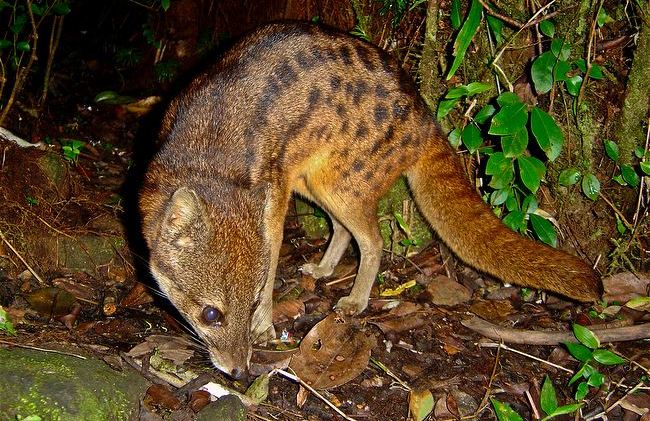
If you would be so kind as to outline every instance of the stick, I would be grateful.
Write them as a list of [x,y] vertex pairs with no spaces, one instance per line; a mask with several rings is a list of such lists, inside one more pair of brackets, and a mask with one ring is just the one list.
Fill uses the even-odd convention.
[[276,373],[280,374],[288,379],[298,383],[320,399],[341,416],[345,419],[349,421],[356,421],[355,419],[348,416],[313,388],[301,379],[295,375],[280,369],[275,369],[271,371],[270,376]]
[[26,345],[10,342],[11,341],[0,340],[0,343],[21,348],[29,349],[39,351],[59,354],[74,357],[80,359],[85,360],[88,359],[84,356],[67,352],[50,349],[37,347]]
[[569,373],[573,373],[573,371],[562,366],[555,364],[543,359],[539,358],[527,353],[511,348],[506,345],[502,343],[482,343],[478,346],[485,347],[496,347],[500,349],[504,349],[512,352],[546,364]]
[[43,280],[35,271],[18,252],[5,237],[2,231],[0,229],[0,238],[17,256],[21,261],[38,281],[39,281],[41,285],[45,285],[45,282]]
[[[572,332],[547,332],[517,329],[502,327],[491,323],[477,317],[466,320],[461,322],[464,326],[485,336],[492,339],[510,343],[538,345],[557,345],[563,342],[576,340]],[[599,338],[603,342],[616,342],[627,341],[650,338],[650,323],[646,323],[640,325],[615,328],[595,328],[591,329]]]

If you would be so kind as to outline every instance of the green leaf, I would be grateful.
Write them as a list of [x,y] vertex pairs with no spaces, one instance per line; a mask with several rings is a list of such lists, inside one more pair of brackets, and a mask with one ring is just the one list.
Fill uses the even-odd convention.
[[589,389],[587,382],[583,381],[578,384],[578,385],[576,389],[575,396],[575,400],[581,400],[585,398],[588,393]]
[[564,342],[564,344],[571,355],[578,360],[582,362],[588,362],[592,357],[592,350],[584,345],[579,343],[571,342]]
[[6,39],[0,39],[0,49],[3,49],[8,48],[12,46],[12,42]]
[[501,143],[502,149],[506,157],[516,157],[521,156],[526,149],[528,145],[528,131],[525,127],[511,135],[501,137]]
[[489,133],[493,135],[510,135],[515,133],[525,127],[528,119],[528,113],[525,104],[521,103],[516,104],[507,105],[500,109],[498,113],[492,118]]
[[520,210],[520,207],[517,199],[513,192],[511,191],[505,203],[506,205],[506,209],[510,212],[517,211],[515,210]]
[[57,3],[53,6],[52,11],[55,15],[61,16],[69,14],[71,11],[71,9],[68,2],[59,2],[61,3]]
[[553,224],[546,219],[536,214],[530,214],[530,220],[532,225],[533,231],[539,240],[552,247],[557,248],[557,234],[553,225]]
[[494,35],[496,43],[498,44],[502,42],[503,38],[502,34],[504,25],[503,21],[493,16],[487,15],[486,18],[488,25],[490,29]]
[[612,177],[612,179],[620,185],[623,186],[627,186],[628,184],[623,178],[621,174],[619,174]]
[[456,128],[450,132],[448,136],[449,141],[452,146],[457,150],[461,143],[461,130],[458,128]]
[[574,63],[582,73],[586,73],[586,63],[585,59],[577,59],[579,60],[575,60]]
[[522,204],[522,210],[528,214],[531,214],[535,212],[538,208],[538,202],[535,196],[531,194],[531,195],[526,196]]
[[461,86],[450,88],[446,95],[445,96],[446,99],[456,99],[468,95],[468,90],[466,86],[462,85]]
[[640,167],[643,172],[647,175],[650,175],[650,161],[644,161],[640,163]]
[[461,23],[461,19],[460,0],[452,0],[451,7],[450,15],[450,19],[451,25],[454,30],[456,30],[460,27]]
[[459,99],[447,99],[439,102],[437,113],[437,118],[438,120],[442,120],[454,107],[459,101]]
[[616,365],[620,365],[625,363],[626,361],[622,358],[610,351],[605,349],[596,349],[593,353],[593,358],[601,364],[609,366]]
[[627,231],[627,229],[625,225],[622,221],[618,214],[615,214],[616,222],[616,228],[618,233],[622,235]]
[[507,226],[514,231],[525,232],[527,226],[527,222],[525,218],[526,214],[523,211],[517,210],[511,212],[503,218],[502,222]]
[[36,16],[43,16],[44,12],[44,6],[39,6],[38,4],[32,3],[31,7],[32,13]]
[[548,415],[552,414],[556,410],[558,406],[556,394],[555,390],[551,381],[549,377],[545,375],[545,379],[542,386],[540,394],[540,405],[543,411]]
[[31,48],[28,42],[26,41],[21,41],[16,44],[16,50],[19,51],[27,52],[30,51]]
[[580,368],[572,377],[569,381],[568,384],[569,386],[581,378],[588,378],[588,375],[586,374],[586,370],[589,365],[585,363]]
[[480,130],[473,124],[468,124],[463,130],[461,138],[462,138],[463,143],[470,152],[473,153],[482,145],[483,141]]
[[553,69],[555,65],[556,58],[551,51],[546,51],[536,58],[531,67],[531,75],[536,91],[541,94],[551,91],[553,80]]
[[605,151],[608,157],[614,161],[618,161],[620,156],[619,153],[619,148],[616,142],[609,140],[605,139],[603,142]]
[[510,193],[510,189],[508,188],[504,188],[506,189],[501,189],[493,191],[490,196],[490,204],[493,206],[499,206],[504,203],[508,198]]
[[533,193],[537,191],[546,172],[546,168],[543,162],[534,157],[526,156],[519,156],[517,160],[519,168],[519,173],[522,181],[527,188]]
[[596,335],[590,330],[584,326],[574,322],[573,327],[573,332],[576,338],[580,343],[593,350],[594,350],[600,347],[600,342]]
[[491,104],[487,104],[474,116],[474,120],[479,124],[482,124],[496,112],[496,108],[492,105]]
[[577,169],[572,167],[564,170],[560,174],[558,180],[559,183],[564,186],[570,186],[575,184],[579,181],[581,176],[581,172]]
[[598,180],[594,174],[588,173],[583,177],[581,185],[583,193],[590,199],[593,201],[597,200],[600,190],[600,184]]
[[404,219],[400,212],[394,212],[394,216],[397,223],[400,229],[410,238],[411,234],[409,226]]
[[568,78],[567,73],[571,71],[571,66],[569,62],[565,61],[558,61],[555,65],[553,73],[555,81],[566,81]]
[[639,146],[640,147],[636,147],[634,151],[634,155],[638,158],[641,159],[644,157],[645,153],[645,152],[644,148]]
[[640,179],[634,168],[628,164],[622,164],[620,167],[623,178],[629,185],[636,188],[639,184]]
[[545,35],[550,38],[554,38],[553,37],[555,33],[555,27],[554,23],[550,20],[545,20],[541,22],[540,21],[539,27],[540,31]]
[[467,95],[470,96],[478,94],[489,90],[492,86],[491,84],[480,82],[472,82],[467,85],[466,86],[467,91]]
[[602,6],[599,9],[597,17],[597,24],[599,28],[603,26],[607,23],[613,22],[614,20],[610,17]]
[[565,84],[568,91],[570,95],[574,96],[574,97],[579,95],[580,88],[583,81],[583,79],[581,75],[575,75],[565,80]]
[[27,22],[27,16],[24,14],[19,14],[15,16],[13,24],[10,27],[11,32],[15,35],[17,35],[22,31],[24,27]]
[[519,96],[513,92],[511,92],[507,91],[502,93],[497,97],[497,102],[500,107],[505,107],[503,106],[509,105],[522,104],[522,102]]
[[505,154],[502,152],[496,152],[489,156],[487,163],[485,171],[487,175],[494,175],[502,172],[512,165],[512,160],[505,157]]
[[169,9],[170,5],[170,0],[161,0],[161,5],[163,9],[165,12]]
[[538,107],[533,107],[531,114],[531,129],[536,139],[538,144],[545,153],[550,161],[554,161],[559,155],[562,149],[564,141],[563,133],[552,117]]
[[464,58],[465,53],[471,42],[474,35],[479,27],[483,7],[478,0],[472,0],[472,3],[466,19],[456,38],[453,49],[454,60],[452,64],[449,72],[446,78],[447,81],[454,75]]
[[566,61],[569,58],[571,50],[571,45],[567,42],[562,39],[558,38],[552,40],[551,47],[551,51],[555,57],[562,61]]
[[598,372],[596,372],[591,375],[588,380],[588,385],[594,387],[598,388],[602,385],[603,385],[605,381],[605,377],[602,373]]
[[592,66],[589,75],[592,79],[601,80],[604,76],[601,68],[598,64],[592,63]]
[[490,401],[493,407],[498,420],[501,421],[523,421],[523,418],[512,409],[509,404],[503,403],[493,398],[490,398]]
[[573,403],[575,404],[570,404],[559,407],[548,416],[550,416],[555,417],[560,415],[569,414],[574,412],[578,410],[582,405],[581,403]]

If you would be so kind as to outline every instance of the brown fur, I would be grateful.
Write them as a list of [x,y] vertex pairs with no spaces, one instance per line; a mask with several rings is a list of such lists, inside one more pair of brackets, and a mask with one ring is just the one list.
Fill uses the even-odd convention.
[[[271,319],[272,291],[285,214],[290,196],[294,191],[317,203],[331,215],[334,229],[330,245],[319,265],[305,265],[302,269],[316,277],[329,276],[353,236],[362,254],[359,269],[351,294],[337,303],[337,308],[354,315],[364,310],[380,263],[382,244],[376,217],[377,202],[401,174],[406,174],[420,209],[435,230],[463,260],[481,270],[518,285],[549,290],[584,302],[598,299],[599,277],[581,259],[521,237],[501,224],[464,178],[453,152],[409,79],[385,52],[360,40],[309,24],[272,24],[255,31],[236,44],[218,63],[195,80],[186,91],[173,101],[163,121],[161,135],[165,142],[149,168],[140,199],[145,237],[151,250],[150,266],[162,289],[207,344],[213,363],[225,372],[237,375],[247,368],[252,343],[263,341],[274,335]],[[224,319],[219,325],[207,325],[200,316],[207,305],[219,309]]]

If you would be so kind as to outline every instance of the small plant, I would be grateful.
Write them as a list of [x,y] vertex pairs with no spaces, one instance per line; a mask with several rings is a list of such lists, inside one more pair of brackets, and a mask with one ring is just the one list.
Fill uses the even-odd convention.
[[8,316],[6,312],[2,306],[0,306],[0,332],[4,332],[9,335],[15,336],[16,332],[13,325]]
[[407,256],[409,248],[413,246],[416,247],[419,245],[419,241],[415,238],[413,238],[409,224],[405,220],[400,212],[394,212],[393,216],[394,216],[396,222],[401,231],[405,234],[406,238],[402,239],[399,244],[404,247],[404,256]]
[[85,142],[75,139],[62,139],[61,141],[63,156],[66,160],[75,164],[77,163],[81,150],[85,144]]
[[571,355],[582,363],[580,368],[570,380],[569,386],[581,380],[577,386],[575,394],[575,400],[583,400],[591,387],[599,388],[604,383],[605,379],[604,375],[595,368],[596,363],[608,366],[625,364],[625,360],[612,352],[608,350],[601,348],[599,340],[595,334],[584,326],[577,324],[573,324],[573,330],[574,334],[579,343],[565,342],[564,344]]
[[143,55],[135,48],[131,47],[118,48],[115,54],[115,60],[118,65],[125,67],[132,67],[139,63]]
[[38,199],[28,195],[25,195],[25,199],[27,203],[30,207],[37,206],[39,203]]
[[154,73],[156,80],[160,83],[170,82],[172,80],[176,77],[180,63],[175,60],[162,60],[154,65]]
[[[489,156],[485,168],[485,174],[490,180],[484,199],[491,204],[497,215],[503,217],[503,222],[512,229],[525,235],[530,229],[539,240],[553,247],[557,247],[557,233],[547,214],[538,208],[538,203],[535,196],[546,174],[546,164],[536,157],[531,155],[529,143],[534,139],[549,161],[555,160],[560,154],[564,141],[562,132],[551,116],[538,107],[525,105],[515,93],[505,92],[496,98],[496,105],[488,104],[476,113],[472,121],[461,130],[457,129],[450,134],[450,142],[457,147],[461,142],[469,152]],[[474,83],[451,89],[445,99],[443,115],[463,97],[483,92],[488,89],[488,84]],[[493,146],[485,145],[488,138]],[[489,137],[484,137],[485,131]],[[437,114],[441,114],[440,107]]]

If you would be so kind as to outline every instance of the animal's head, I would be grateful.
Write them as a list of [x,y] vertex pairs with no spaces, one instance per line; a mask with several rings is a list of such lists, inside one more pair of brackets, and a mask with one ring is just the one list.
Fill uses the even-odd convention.
[[158,213],[160,220],[145,222],[145,233],[150,249],[150,268],[161,289],[206,344],[213,364],[222,371],[236,378],[241,377],[247,370],[252,350],[251,331],[252,316],[259,304],[268,269],[268,250],[263,228],[263,193],[255,190],[229,189],[199,193],[195,190],[182,186],[165,200]]

